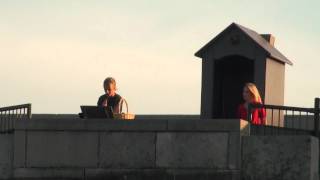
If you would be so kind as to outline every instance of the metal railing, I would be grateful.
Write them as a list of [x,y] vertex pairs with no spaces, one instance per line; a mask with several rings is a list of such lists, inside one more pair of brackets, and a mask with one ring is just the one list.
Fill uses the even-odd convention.
[[6,133],[11,132],[14,130],[15,124],[15,120],[22,119],[30,119],[31,117],[31,104],[23,104],[21,105],[17,105],[13,106],[5,107],[0,108],[0,133]]
[[[283,106],[260,104],[249,104],[248,109],[247,115],[248,115],[247,119],[250,124],[250,134],[255,135],[269,135],[292,134],[311,134],[319,138],[319,102],[320,98],[315,98],[314,108],[308,108],[287,106]],[[252,112],[256,109],[260,109],[263,108],[266,112],[266,124],[260,125],[252,124]]]

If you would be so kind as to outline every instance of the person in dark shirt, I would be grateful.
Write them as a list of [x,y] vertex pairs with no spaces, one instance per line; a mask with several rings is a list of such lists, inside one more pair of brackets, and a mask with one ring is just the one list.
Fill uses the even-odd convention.
[[100,106],[108,107],[112,108],[113,112],[116,113],[120,113],[119,104],[120,101],[122,97],[118,94],[116,92],[117,88],[115,79],[111,77],[109,77],[104,80],[103,85],[105,92],[105,94],[101,95],[98,100],[97,105]]

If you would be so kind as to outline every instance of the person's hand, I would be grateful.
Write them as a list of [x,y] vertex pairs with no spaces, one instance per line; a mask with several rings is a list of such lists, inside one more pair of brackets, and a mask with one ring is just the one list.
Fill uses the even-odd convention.
[[114,113],[121,113],[119,108],[119,104],[118,106],[117,104],[113,110]]
[[107,99],[105,99],[102,104],[102,106],[107,107],[108,103],[107,104]]

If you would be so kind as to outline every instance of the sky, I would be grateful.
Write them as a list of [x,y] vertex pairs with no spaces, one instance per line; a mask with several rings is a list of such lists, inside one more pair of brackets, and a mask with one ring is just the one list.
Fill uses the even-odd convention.
[[318,55],[320,51],[320,20],[320,0],[297,1],[289,0],[240,0],[134,0],[8,0],[0,0],[0,107],[28,103],[32,103],[32,112],[57,114],[66,113],[78,113],[81,105],[95,105],[99,96],[104,93],[102,86],[103,80],[110,75],[117,80],[118,92],[129,102],[129,111],[138,114],[200,114],[201,80],[201,60],[193,54],[230,24],[235,22],[261,33],[272,33],[276,38],[275,47],[295,64],[291,66],[286,66],[285,93],[285,105],[291,106],[312,107],[315,96],[320,98],[320,59]]

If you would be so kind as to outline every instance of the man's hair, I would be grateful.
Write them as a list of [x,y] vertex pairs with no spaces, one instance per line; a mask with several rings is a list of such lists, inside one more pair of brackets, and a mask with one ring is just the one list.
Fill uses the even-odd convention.
[[115,88],[116,89],[117,89],[116,84],[116,82],[114,78],[112,77],[108,77],[104,80],[103,84],[103,88],[106,89],[106,87],[110,84],[114,84]]

